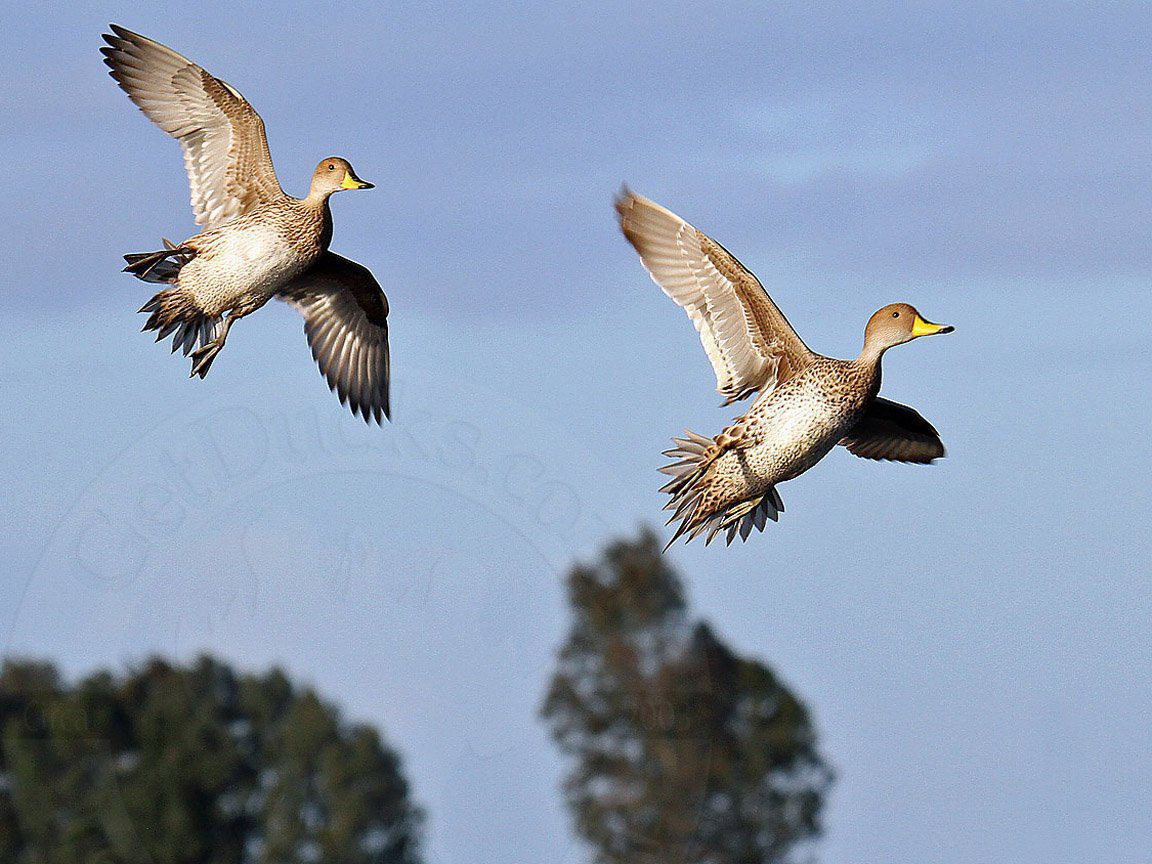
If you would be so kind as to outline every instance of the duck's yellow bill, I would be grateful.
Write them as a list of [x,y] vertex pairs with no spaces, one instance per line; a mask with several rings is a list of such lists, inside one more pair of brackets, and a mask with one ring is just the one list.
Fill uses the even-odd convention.
[[913,324],[912,331],[912,335],[916,337],[952,332],[954,327],[946,325],[941,325],[929,322],[917,315]]
[[374,184],[363,181],[356,177],[350,172],[346,172],[345,176],[340,184],[343,189],[367,189],[374,188]]

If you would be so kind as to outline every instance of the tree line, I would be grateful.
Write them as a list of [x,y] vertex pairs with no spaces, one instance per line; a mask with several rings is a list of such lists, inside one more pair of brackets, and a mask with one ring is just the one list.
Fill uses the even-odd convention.
[[[336,707],[275,669],[261,675],[244,674],[207,655],[184,667],[157,658],[121,673],[100,671],[69,683],[50,662],[8,660],[0,671],[0,861],[16,864],[284,864],[420,864],[424,818],[396,752],[371,725],[347,722]],[[647,532],[612,544],[594,564],[574,566],[566,581],[573,620],[540,711],[568,767],[563,792],[576,830],[596,864],[782,864],[820,832],[820,813],[833,774],[819,753],[810,712],[766,664],[734,653],[708,624],[691,616],[681,579],[661,554],[655,536]]]

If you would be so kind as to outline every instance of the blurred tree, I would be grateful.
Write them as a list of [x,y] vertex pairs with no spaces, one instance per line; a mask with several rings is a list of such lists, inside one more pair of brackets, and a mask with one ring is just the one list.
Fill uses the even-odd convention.
[[833,775],[816,751],[815,735],[805,706],[761,663],[734,655],[704,623],[690,624],[680,580],[662,556],[657,538],[647,531],[636,541],[611,544],[596,567],[574,567],[567,582],[574,622],[542,709],[559,747],[574,761],[564,789],[579,832],[591,845],[600,864],[771,864],[788,861],[797,843],[819,835],[819,812]]
[[412,802],[397,756],[368,726],[344,724],[337,712],[309,690],[295,688],[279,670],[263,676],[239,675],[222,663],[205,657],[185,669],[155,659],[119,679],[102,671],[68,687],[47,663],[7,662],[0,673],[0,862],[15,864],[298,864],[417,864],[421,812]]

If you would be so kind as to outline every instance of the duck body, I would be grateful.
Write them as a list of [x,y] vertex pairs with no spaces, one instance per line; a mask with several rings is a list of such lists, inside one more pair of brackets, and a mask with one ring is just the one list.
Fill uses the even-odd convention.
[[182,242],[179,247],[195,253],[177,272],[174,284],[207,316],[219,317],[238,309],[256,309],[272,299],[286,284],[312,266],[328,246],[332,233],[331,215],[326,202],[317,207],[302,199],[284,196],[284,200],[271,202],[233,219],[219,227],[202,232]]
[[[830,452],[856,423],[880,388],[878,371],[852,361],[822,358],[772,392],[758,397],[749,411],[733,424],[734,433],[721,433],[721,440],[730,438],[740,442],[740,450],[731,452],[732,461],[746,469],[747,480],[762,487],[797,478]],[[749,488],[749,493],[763,492],[763,488]]]
[[140,310],[151,314],[143,329],[158,332],[157,340],[173,334],[173,350],[180,348],[193,359],[192,375],[204,377],[222,349],[232,323],[262,307],[315,265],[326,252],[333,233],[328,198],[335,192],[326,165],[337,165],[343,176],[355,178],[345,160],[330,158],[319,166],[310,195],[300,200],[280,192],[267,201],[160,252],[125,255],[128,271],[145,281],[169,283],[175,286],[157,294]]
[[673,496],[666,507],[684,517],[678,533],[729,530],[733,535],[743,527],[744,535],[767,519],[776,520],[784,505],[774,487],[806,472],[840,444],[866,413],[880,387],[879,365],[820,357],[807,368],[769,393],[759,396],[749,410],[709,442],[700,435],[676,440],[681,446],[665,453],[683,460],[661,470],[676,477],[663,488]]

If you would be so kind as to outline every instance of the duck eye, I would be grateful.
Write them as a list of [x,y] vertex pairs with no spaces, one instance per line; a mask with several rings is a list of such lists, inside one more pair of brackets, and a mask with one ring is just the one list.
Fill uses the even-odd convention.
[[901,314],[897,311],[892,313],[892,317],[895,318],[899,318]]

